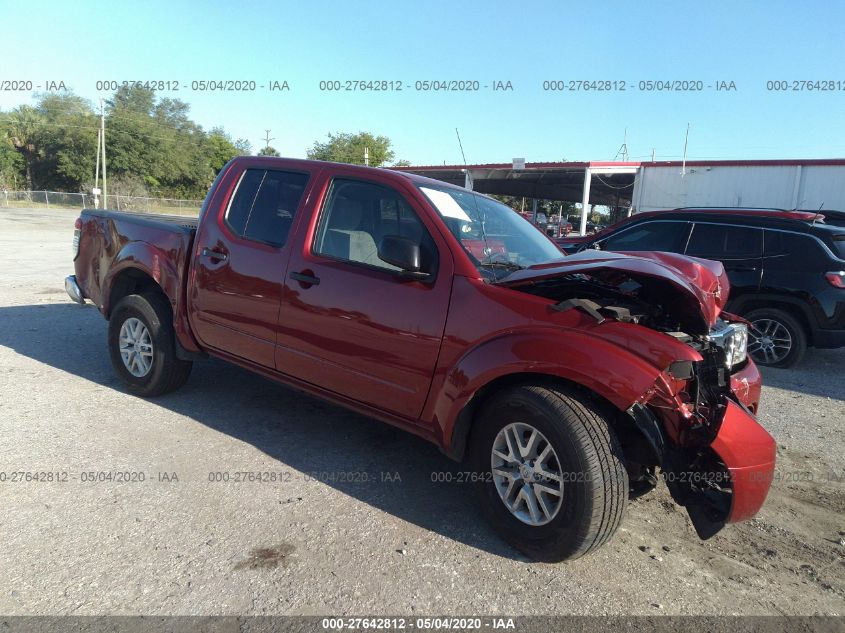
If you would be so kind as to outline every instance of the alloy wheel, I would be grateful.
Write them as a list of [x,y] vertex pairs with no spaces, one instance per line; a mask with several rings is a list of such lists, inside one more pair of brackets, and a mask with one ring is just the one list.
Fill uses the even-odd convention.
[[771,319],[760,319],[752,322],[753,327],[749,332],[749,339],[748,352],[756,362],[769,365],[783,361],[791,351],[793,344],[792,337],[786,326],[779,321]]
[[131,317],[122,324],[119,336],[119,350],[125,367],[135,377],[142,378],[150,372],[153,360],[153,347],[150,333],[146,325],[139,318]]
[[501,429],[494,440],[491,455],[492,479],[501,500],[514,517],[529,525],[538,526],[549,523],[559,513],[563,499],[563,477],[557,454],[549,441],[539,430],[526,423],[512,423]]

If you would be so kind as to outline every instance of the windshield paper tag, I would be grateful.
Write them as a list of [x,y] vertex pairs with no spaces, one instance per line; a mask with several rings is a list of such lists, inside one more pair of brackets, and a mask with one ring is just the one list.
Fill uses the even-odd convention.
[[448,193],[441,191],[423,187],[419,187],[423,192],[431,201],[436,207],[442,216],[458,219],[467,222],[473,221],[460,206]]

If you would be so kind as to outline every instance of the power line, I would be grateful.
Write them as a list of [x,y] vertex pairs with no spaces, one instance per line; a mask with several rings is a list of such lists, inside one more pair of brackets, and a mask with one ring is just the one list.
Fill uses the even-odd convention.
[[621,190],[629,188],[634,186],[634,181],[626,185],[620,186],[614,186],[607,182],[603,179],[597,174],[594,173],[591,175],[607,187],[611,189],[617,190]]

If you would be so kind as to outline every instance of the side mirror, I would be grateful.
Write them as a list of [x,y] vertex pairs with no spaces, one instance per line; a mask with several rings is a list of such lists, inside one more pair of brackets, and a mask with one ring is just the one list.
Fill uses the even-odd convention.
[[408,238],[397,236],[389,235],[383,237],[379,245],[378,252],[379,259],[400,269],[402,277],[413,279],[424,279],[429,277],[428,273],[421,272],[421,257],[419,244]]

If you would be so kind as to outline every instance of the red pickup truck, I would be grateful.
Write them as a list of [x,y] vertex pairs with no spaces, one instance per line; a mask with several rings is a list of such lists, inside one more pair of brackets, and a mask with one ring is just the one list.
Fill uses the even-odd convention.
[[186,381],[194,361],[211,355],[410,431],[433,442],[455,460],[465,460],[485,514],[508,542],[537,559],[558,561],[583,555],[607,541],[619,526],[629,499],[653,489],[662,475],[674,499],[686,508],[699,535],[705,539],[728,523],[753,517],[765,500],[774,470],[775,443],[756,420],[761,376],[746,354],[747,324],[722,310],[730,288],[721,264],[674,254],[588,252],[564,257],[551,240],[509,208],[485,196],[416,175],[341,164],[263,157],[238,157],[221,171],[205,200],[198,220],[85,209],[75,225],[74,275],[66,279],[67,292],[76,302],[92,301],[109,321],[108,342],[113,367],[131,393],[153,397],[176,389]]

